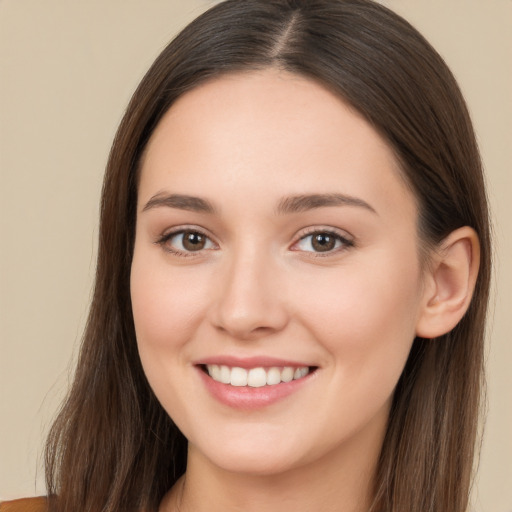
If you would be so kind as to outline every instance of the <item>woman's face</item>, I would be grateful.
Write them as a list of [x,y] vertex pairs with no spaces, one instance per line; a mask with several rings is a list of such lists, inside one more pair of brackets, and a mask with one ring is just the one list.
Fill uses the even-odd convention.
[[138,196],[136,238],[131,277],[131,294],[139,352],[146,375],[158,399],[189,441],[191,452],[226,470],[268,475],[315,462],[370,451],[378,454],[389,410],[392,394],[408,356],[423,305],[422,282],[416,225],[417,211],[414,198],[402,180],[391,150],[369,124],[337,97],[314,82],[285,72],[269,70],[226,76],[207,83],[182,96],[165,115],[152,136],[143,159]]

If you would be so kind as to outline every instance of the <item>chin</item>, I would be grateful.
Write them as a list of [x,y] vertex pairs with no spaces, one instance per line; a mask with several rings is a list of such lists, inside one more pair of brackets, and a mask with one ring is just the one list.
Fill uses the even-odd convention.
[[227,472],[250,476],[269,476],[281,474],[299,467],[303,462],[299,453],[299,447],[284,447],[284,443],[266,442],[260,439],[254,440],[250,442],[243,440],[237,440],[237,442],[224,443],[217,441],[214,446],[210,445],[208,449],[204,450],[189,444],[189,450],[205,458],[214,466]]
[[287,457],[263,457],[259,454],[249,454],[237,455],[232,457],[224,455],[218,460],[211,459],[211,462],[223,470],[227,472],[235,473],[239,475],[266,477],[279,475],[295,469],[300,466],[300,462],[296,460],[291,460]]

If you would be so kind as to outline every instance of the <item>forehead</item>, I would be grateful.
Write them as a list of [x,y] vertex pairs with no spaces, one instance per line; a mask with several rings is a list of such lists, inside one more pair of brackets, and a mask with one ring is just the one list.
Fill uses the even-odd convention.
[[[399,206],[415,212],[414,198],[403,182],[400,169],[392,151],[383,139],[362,116],[336,95],[312,80],[286,72],[271,69],[226,75],[203,84],[180,97],[164,116],[150,139],[143,158],[139,197],[141,201],[163,189],[178,189],[171,191],[192,193],[201,196],[207,193],[224,192],[226,200],[234,198],[228,192],[253,194],[270,190],[282,195],[332,191],[366,196],[385,206]],[[402,206],[396,203],[398,196],[404,199]]]

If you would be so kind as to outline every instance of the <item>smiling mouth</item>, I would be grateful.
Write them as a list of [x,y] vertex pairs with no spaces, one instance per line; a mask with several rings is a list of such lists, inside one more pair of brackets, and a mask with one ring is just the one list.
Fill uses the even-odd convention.
[[275,386],[280,384],[302,379],[314,371],[317,367],[307,367],[309,366],[295,367],[288,366],[280,367],[257,367],[249,369],[238,367],[232,367],[224,365],[206,364],[208,365],[201,365],[204,372],[208,374],[214,381],[236,387],[254,387]]

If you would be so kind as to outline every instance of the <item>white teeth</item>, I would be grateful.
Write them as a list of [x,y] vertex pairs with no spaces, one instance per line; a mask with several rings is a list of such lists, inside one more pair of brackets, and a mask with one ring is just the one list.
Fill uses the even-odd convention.
[[300,367],[302,368],[297,368],[294,373],[293,379],[299,379],[306,376],[309,372],[309,368],[307,367]]
[[219,381],[221,377],[221,373],[220,368],[218,365],[212,365],[211,370],[211,374],[213,379]]
[[231,372],[228,366],[221,366],[220,369],[220,382],[226,384],[230,384],[231,380]]
[[247,386],[248,373],[246,369],[235,367],[231,369],[231,380],[230,385],[240,387]]
[[281,381],[281,372],[278,368],[272,367],[274,368],[270,368],[267,372],[267,385],[276,385],[280,383]]
[[295,380],[302,378],[309,374],[309,367],[284,367],[280,368],[276,367],[267,368],[259,367],[253,368],[249,370],[238,367],[230,367],[223,365],[206,365],[208,373],[213,380],[226,384],[238,387],[261,387],[267,385],[276,385],[282,382],[286,383]]
[[281,380],[284,382],[290,382],[293,380],[294,376],[294,369],[290,367],[284,367],[281,373]]
[[248,373],[248,377],[247,382],[248,386],[253,387],[261,387],[266,385],[266,373],[264,368],[252,368]]

